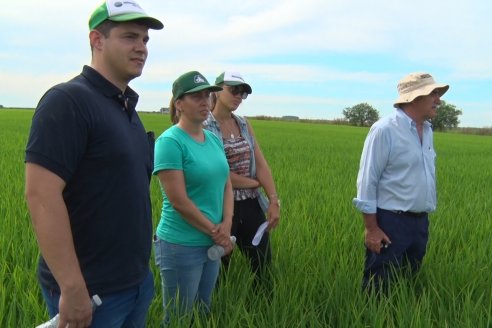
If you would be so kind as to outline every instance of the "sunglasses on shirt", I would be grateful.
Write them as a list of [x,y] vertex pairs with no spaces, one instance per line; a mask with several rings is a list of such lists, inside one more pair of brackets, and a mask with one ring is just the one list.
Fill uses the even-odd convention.
[[227,86],[228,89],[230,93],[234,96],[240,95],[243,100],[247,99],[248,95],[248,94],[243,86],[239,85],[237,86]]

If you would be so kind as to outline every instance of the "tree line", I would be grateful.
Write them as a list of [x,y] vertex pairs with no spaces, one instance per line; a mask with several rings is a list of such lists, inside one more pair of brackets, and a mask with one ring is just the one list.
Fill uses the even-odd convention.
[[[363,126],[367,127],[372,125],[380,118],[379,111],[367,103],[360,103],[354,106],[345,108],[342,112],[346,121],[355,126]],[[442,131],[453,128],[457,128],[460,122],[458,117],[462,115],[462,111],[452,104],[447,103],[442,100],[440,104],[437,108],[437,115],[434,119],[430,120],[433,130],[438,131]]]

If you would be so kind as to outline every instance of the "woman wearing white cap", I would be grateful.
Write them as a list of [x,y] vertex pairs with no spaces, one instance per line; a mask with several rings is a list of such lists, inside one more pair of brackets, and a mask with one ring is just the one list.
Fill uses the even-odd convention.
[[[271,252],[268,231],[276,227],[279,221],[280,213],[280,205],[271,171],[255,137],[251,125],[244,118],[233,113],[252,92],[251,86],[245,82],[241,75],[237,72],[225,71],[217,77],[215,84],[224,88],[214,94],[213,111],[205,123],[205,127],[213,132],[223,140],[224,148],[231,172],[231,179],[234,192],[234,213],[231,234],[236,236],[238,246],[249,259],[251,267],[257,278],[264,276],[264,270],[271,261]],[[260,226],[268,221],[267,230],[258,242],[252,242]],[[269,203],[260,191],[261,187],[268,197]]]

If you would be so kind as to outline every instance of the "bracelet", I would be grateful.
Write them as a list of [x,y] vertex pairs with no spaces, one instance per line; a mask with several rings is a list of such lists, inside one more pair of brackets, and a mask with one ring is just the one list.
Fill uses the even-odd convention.
[[280,199],[277,198],[276,201],[272,202],[271,200],[270,203],[272,205],[277,205],[280,209]]
[[212,236],[218,231],[219,227],[218,223],[217,225],[216,223],[210,232],[210,236]]
[[278,195],[276,194],[271,194],[267,197],[269,197],[269,199],[276,198],[278,198]]

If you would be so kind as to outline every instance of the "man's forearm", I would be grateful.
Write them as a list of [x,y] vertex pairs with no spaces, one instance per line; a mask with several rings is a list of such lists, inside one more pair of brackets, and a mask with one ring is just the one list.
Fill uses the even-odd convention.
[[61,289],[78,288],[85,288],[85,284],[76,255],[68,213],[62,194],[65,183],[59,177],[45,169],[37,165],[28,163],[26,166],[26,189],[25,194],[35,234],[37,238],[41,253]]
[[368,230],[373,230],[377,228],[378,228],[377,220],[376,215],[375,213],[371,214],[366,213],[362,213],[363,218],[365,227]]
[[40,199],[40,197],[33,196],[30,201],[28,201],[35,233],[37,238],[41,253],[61,289],[68,289],[85,287],[85,282],[82,275],[75,250],[68,215],[64,204],[52,200]]

